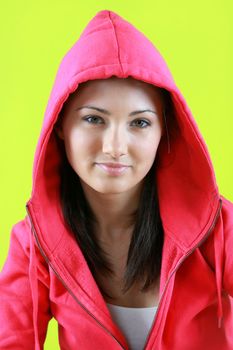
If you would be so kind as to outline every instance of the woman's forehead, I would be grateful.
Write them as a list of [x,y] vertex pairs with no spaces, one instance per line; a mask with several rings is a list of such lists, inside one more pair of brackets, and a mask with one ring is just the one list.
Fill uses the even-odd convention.
[[[118,94],[122,94],[127,93],[128,96],[136,94],[139,98],[145,96],[155,97],[157,101],[163,101],[163,97],[162,90],[158,87],[140,80],[135,79],[131,77],[124,78],[120,78],[113,76],[107,79],[101,79],[91,80],[81,83],[76,90],[72,93],[68,99],[70,102],[74,100],[81,100],[86,98],[91,99],[92,97],[96,99],[106,99],[106,97],[112,94],[116,91]],[[118,96],[116,94],[116,99]]]
[[105,79],[101,79],[89,80],[85,82],[79,84],[78,89],[79,90],[83,89],[83,88],[99,86],[119,86],[136,87],[140,87],[157,90],[160,90],[160,88],[148,83],[141,80],[138,80],[130,76],[125,78],[120,78],[115,76],[111,76],[110,78]]

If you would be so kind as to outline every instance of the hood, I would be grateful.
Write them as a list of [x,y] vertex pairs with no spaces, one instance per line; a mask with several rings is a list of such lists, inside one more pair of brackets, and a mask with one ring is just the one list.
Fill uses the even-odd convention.
[[[59,203],[59,186],[60,182],[59,171],[61,160],[54,130],[54,126],[64,103],[72,92],[78,89],[79,84],[88,80],[101,79],[106,79],[114,75],[120,78],[132,77],[167,90],[171,97],[174,115],[177,125],[175,132],[168,129],[170,141],[170,150],[167,149],[167,142],[161,141],[158,150],[158,166],[156,170],[156,177],[161,219],[166,233],[184,252],[188,252],[200,241],[210,227],[219,207],[220,197],[213,167],[207,147],[189,108],[181,92],[178,88],[164,59],[152,42],[129,22],[113,11],[104,10],[97,13],[89,22],[78,39],[61,60],[49,98],[45,112],[41,131],[36,148],[33,169],[33,185],[30,199],[27,204],[31,205],[36,221],[39,238],[45,252],[49,258],[55,248],[63,239],[65,228]],[[217,288],[221,288],[221,273],[218,273]],[[221,257],[222,246],[216,245],[218,251],[216,256]],[[217,316],[221,317],[221,301],[219,296],[219,312]],[[80,268],[80,273],[85,280],[85,276]],[[220,258],[215,262],[221,266]],[[36,278],[33,271],[30,278]]]
[[218,206],[219,194],[213,167],[207,147],[189,108],[184,98],[176,85],[164,59],[152,43],[138,30],[131,24],[117,14],[111,11],[104,10],[99,12],[91,20],[81,34],[79,38],[62,59],[55,79],[45,112],[43,123],[36,149],[33,168],[33,184],[31,198],[34,203],[43,204],[46,208],[50,206],[51,201],[57,201],[59,181],[59,166],[61,161],[53,128],[63,104],[71,93],[75,91],[80,83],[90,80],[99,79],[106,79],[114,75],[120,78],[132,77],[165,89],[171,93],[174,109],[174,115],[178,123],[178,127],[175,133],[170,135],[170,152],[167,151],[167,143],[161,144],[158,150],[159,165],[156,173],[161,216],[164,226],[180,246],[185,248],[191,246],[195,240],[199,240],[201,234],[207,226]]

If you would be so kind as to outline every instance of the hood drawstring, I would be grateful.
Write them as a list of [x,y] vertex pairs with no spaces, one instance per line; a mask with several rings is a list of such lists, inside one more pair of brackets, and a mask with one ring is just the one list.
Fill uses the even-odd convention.
[[218,232],[218,236],[215,235],[214,243],[215,257],[215,267],[216,285],[217,289],[218,305],[217,318],[218,316],[218,328],[222,327],[223,316],[222,295],[222,285],[223,273],[224,251],[224,240],[223,227],[222,216],[220,212],[220,216],[217,223],[218,227],[216,232]]
[[31,289],[32,298],[33,306],[33,324],[35,339],[35,350],[40,350],[40,345],[39,340],[37,323],[38,309],[38,289],[37,268],[37,261],[34,242],[32,229],[31,228],[30,241],[30,254],[29,273],[29,277]]

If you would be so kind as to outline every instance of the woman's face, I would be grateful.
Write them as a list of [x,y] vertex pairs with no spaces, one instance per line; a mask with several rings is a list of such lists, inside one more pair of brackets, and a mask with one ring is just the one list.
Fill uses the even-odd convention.
[[[163,107],[161,94],[159,89],[147,83],[130,78],[122,79],[115,77],[103,80],[93,80],[80,84],[78,88],[69,98],[64,107],[64,115],[61,121],[61,125],[56,130],[60,138],[63,139],[68,160],[74,170],[78,175],[81,181],[90,186],[93,190],[105,194],[125,192],[140,184],[153,164],[162,133],[163,125],[162,111]],[[128,167],[118,175],[110,173],[99,164],[108,162],[115,163],[120,163]]]

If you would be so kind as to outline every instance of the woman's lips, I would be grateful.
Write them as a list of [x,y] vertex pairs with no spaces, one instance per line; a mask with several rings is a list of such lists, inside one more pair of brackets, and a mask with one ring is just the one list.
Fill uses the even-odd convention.
[[120,175],[124,173],[129,167],[130,166],[125,166],[117,165],[117,168],[116,166],[112,167],[108,165],[100,163],[96,163],[97,167],[98,166],[107,173],[111,175]]

